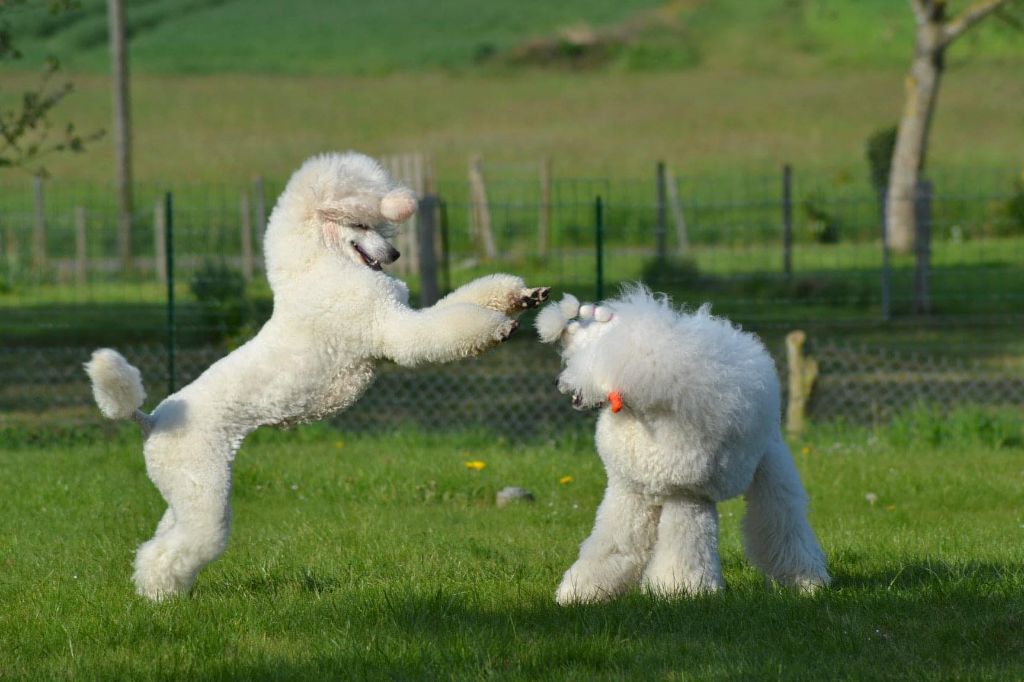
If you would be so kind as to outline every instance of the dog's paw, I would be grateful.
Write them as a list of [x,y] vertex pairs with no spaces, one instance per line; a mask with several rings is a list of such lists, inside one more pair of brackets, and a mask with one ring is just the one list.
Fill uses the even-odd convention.
[[496,342],[500,343],[506,341],[518,328],[519,324],[517,320],[512,319],[508,319],[498,326],[495,332],[494,338]]
[[691,597],[719,592],[725,589],[725,583],[720,577],[712,573],[698,575],[682,576],[671,574],[664,575],[645,575],[642,581],[642,587],[645,592],[656,598],[669,599],[684,597]]
[[527,288],[522,290],[517,294],[515,303],[519,309],[524,310],[530,309],[538,307],[548,299],[551,289],[550,287],[538,287],[534,288]]
[[784,584],[795,589],[798,593],[806,595],[812,595],[824,588],[828,587],[831,581],[829,576],[826,573],[823,577],[814,575],[798,576],[785,581]]
[[566,576],[557,590],[555,596],[555,600],[559,605],[564,606],[605,602],[611,600],[615,595],[610,591],[594,583],[588,583]]

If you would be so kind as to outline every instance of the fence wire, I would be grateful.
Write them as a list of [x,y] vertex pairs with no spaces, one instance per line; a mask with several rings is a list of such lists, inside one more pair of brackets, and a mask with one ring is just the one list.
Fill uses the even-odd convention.
[[[641,279],[688,306],[711,300],[716,311],[761,334],[784,372],[781,335],[794,328],[807,329],[821,371],[809,404],[811,419],[881,420],[916,401],[950,407],[963,403],[1020,406],[1024,401],[1024,182],[1009,170],[934,174],[927,314],[915,313],[915,256],[893,255],[885,273],[877,195],[865,184],[834,173],[794,173],[791,192],[792,231],[788,253],[779,176],[675,178],[672,206],[659,205],[653,180],[554,178],[545,192],[536,181],[488,179],[486,207],[479,204],[463,181],[436,183],[443,205],[440,235],[442,283],[454,287],[480,275],[502,269],[590,300],[597,289],[594,201],[600,195],[604,208],[603,289],[613,293],[618,282]],[[143,370],[152,405],[168,391],[167,277],[161,235],[161,188],[140,188],[130,265],[118,257],[112,194],[108,188],[45,184],[42,200],[32,186],[0,186],[0,412],[90,411],[91,397],[81,366],[96,346],[115,346]],[[176,381],[179,387],[254,333],[271,312],[270,293],[263,278],[260,227],[281,183],[259,183],[259,197],[252,187],[174,187],[173,258]],[[409,370],[382,364],[376,383],[354,407],[332,420],[341,428],[373,431],[408,423],[433,428],[480,426],[515,435],[539,433],[581,422],[553,386],[559,363],[553,350],[532,341],[528,318],[514,341],[471,361]],[[419,276],[404,263],[397,270],[417,295]],[[493,257],[481,252],[484,216],[495,247]]]

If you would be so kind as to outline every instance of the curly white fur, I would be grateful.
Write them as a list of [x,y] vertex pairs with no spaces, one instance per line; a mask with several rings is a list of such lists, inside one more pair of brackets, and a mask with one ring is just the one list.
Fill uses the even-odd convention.
[[137,410],[144,398],[139,371],[109,348],[97,351],[87,366],[99,407],[110,418],[135,417],[147,436],[144,447],[147,472],[169,505],[152,539],[139,547],[133,576],[139,593],[156,600],[188,590],[199,570],[222,552],[229,536],[231,463],[244,437],[261,425],[283,425],[315,420],[351,405],[373,381],[376,362],[386,358],[406,367],[425,362],[446,362],[473,355],[507,338],[517,326],[513,315],[546,299],[547,289],[528,289],[519,277],[499,273],[467,283],[427,310],[410,309],[406,285],[381,271],[400,254],[387,240],[396,222],[408,218],[417,207],[412,192],[396,185],[376,160],[353,152],[312,157],[293,175],[271,214],[264,242],[268,278],[274,295],[273,315],[253,339],[207,369],[197,380],[162,401],[150,416]]
[[611,405],[602,409],[596,431],[596,446],[608,473],[608,487],[591,536],[582,544],[579,559],[566,573],[555,597],[562,604],[610,599],[638,581],[655,594],[676,595],[718,590],[725,586],[718,554],[718,522],[716,503],[745,493],[748,508],[743,525],[746,553],[755,565],[777,581],[808,590],[830,583],[825,558],[806,519],[806,495],[781,432],[779,387],[773,361],[758,339],[710,313],[707,304],[691,314],[674,309],[666,296],[654,296],[644,286],[625,287],[622,296],[597,307],[572,303],[580,319],[570,319],[556,303],[548,306],[538,315],[538,332],[544,341],[561,340],[564,365],[558,387],[580,408],[603,406],[613,392],[625,407],[615,414]]
[[85,369],[92,383],[94,398],[102,414],[109,419],[126,419],[132,416],[136,409],[141,407],[146,397],[140,371],[128,363],[123,356],[111,349],[104,348],[95,351],[89,362],[85,364]]

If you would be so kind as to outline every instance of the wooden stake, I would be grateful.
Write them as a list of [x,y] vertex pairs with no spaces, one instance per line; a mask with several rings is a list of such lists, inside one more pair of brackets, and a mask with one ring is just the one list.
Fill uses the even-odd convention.
[[87,276],[86,213],[84,207],[77,205],[74,209],[74,223],[76,243],[76,285],[85,287]]
[[253,271],[254,267],[253,258],[252,229],[250,204],[248,191],[242,191],[240,195],[239,209],[240,211],[240,239],[242,263],[242,272],[245,283],[249,283],[253,278]]
[[164,200],[157,200],[154,207],[154,217],[153,221],[154,229],[154,270],[158,282],[165,284],[167,280],[166,241],[166,213]]
[[818,363],[813,357],[805,356],[803,352],[803,348],[806,341],[806,333],[800,330],[796,330],[786,335],[786,344],[788,371],[788,383],[789,393],[786,420],[786,428],[788,433],[795,434],[801,433],[805,427],[806,406],[811,394],[812,388],[818,374]]
[[33,268],[38,272],[44,270],[47,264],[44,192],[43,179],[36,175],[33,179],[34,199],[34,222],[32,246],[32,258]]
[[667,169],[667,186],[669,206],[671,210],[675,227],[677,242],[677,251],[678,255],[685,255],[689,250],[688,231],[682,206],[679,195],[677,182],[672,169]]
[[538,257],[542,259],[546,257],[548,253],[550,234],[551,204],[551,159],[545,156],[540,165],[540,202],[538,222]]
[[471,158],[469,166],[469,179],[471,191],[471,218],[475,219],[471,223],[475,223],[479,237],[479,241],[486,260],[493,260],[496,256],[496,248],[493,235],[491,216],[487,195],[486,185],[482,168],[482,158],[479,154]]

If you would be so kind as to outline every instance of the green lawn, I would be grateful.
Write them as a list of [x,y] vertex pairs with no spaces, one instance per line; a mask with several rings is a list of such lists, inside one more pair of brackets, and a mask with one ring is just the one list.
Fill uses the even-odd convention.
[[[1018,679],[1024,675],[1024,520],[1019,503],[1024,463],[1019,415],[965,411],[945,420],[920,411],[881,431],[821,426],[793,445],[796,459],[812,499],[812,522],[830,558],[834,588],[810,598],[768,588],[742,558],[738,530],[741,502],[722,504],[722,550],[729,591],[713,597],[662,602],[635,593],[609,605],[562,609],[552,603],[553,589],[589,530],[605,478],[587,435],[568,435],[545,442],[513,443],[482,434],[423,435],[410,432],[358,438],[320,428],[258,433],[244,446],[235,467],[234,530],[228,552],[201,575],[191,596],[154,606],[133,595],[129,567],[135,545],[149,535],[161,512],[161,501],[144,474],[137,435],[130,430],[69,432],[48,439],[10,428],[0,434],[0,513],[6,521],[0,534],[0,677],[7,679],[225,679],[352,678],[647,679],[743,678],[768,679]],[[509,484],[526,485],[538,498],[533,505],[496,509],[493,493]],[[487,463],[481,472],[465,468],[472,459]]]

